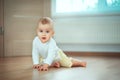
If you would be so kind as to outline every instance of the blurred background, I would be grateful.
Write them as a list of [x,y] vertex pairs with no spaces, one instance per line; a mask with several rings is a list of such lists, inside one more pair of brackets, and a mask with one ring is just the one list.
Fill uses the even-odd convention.
[[54,37],[58,45],[61,49],[65,51],[76,52],[120,52],[120,0],[0,0],[0,57],[15,56],[26,56],[31,55],[32,49],[32,42],[34,38],[36,35],[36,30],[38,19],[45,16],[50,17],[54,20],[54,22],[55,33]]

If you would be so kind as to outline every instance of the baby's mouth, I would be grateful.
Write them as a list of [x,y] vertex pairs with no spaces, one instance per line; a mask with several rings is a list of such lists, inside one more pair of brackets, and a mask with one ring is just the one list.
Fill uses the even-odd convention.
[[45,38],[47,37],[42,37],[43,40],[47,39]]

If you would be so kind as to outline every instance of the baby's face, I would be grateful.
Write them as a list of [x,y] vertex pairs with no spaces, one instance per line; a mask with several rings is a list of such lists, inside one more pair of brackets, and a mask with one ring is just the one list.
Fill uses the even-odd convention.
[[45,43],[50,40],[51,37],[53,36],[54,32],[52,28],[51,28],[49,24],[43,24],[45,25],[39,24],[37,31],[37,34],[42,43]]

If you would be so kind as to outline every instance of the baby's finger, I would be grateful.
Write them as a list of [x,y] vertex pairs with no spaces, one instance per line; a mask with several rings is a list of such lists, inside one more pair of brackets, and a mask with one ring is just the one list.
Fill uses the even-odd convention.
[[48,71],[48,69],[43,70],[46,71]]
[[43,68],[43,71],[48,71],[48,68]]
[[43,71],[43,67],[39,67],[38,70],[39,71]]
[[33,66],[33,69],[36,69],[36,66]]
[[38,65],[37,68],[40,68],[40,65]]

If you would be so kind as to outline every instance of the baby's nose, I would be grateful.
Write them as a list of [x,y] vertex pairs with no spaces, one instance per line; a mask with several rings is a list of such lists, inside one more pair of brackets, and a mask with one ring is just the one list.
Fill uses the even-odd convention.
[[46,33],[44,31],[42,35],[46,35]]

